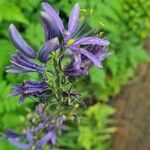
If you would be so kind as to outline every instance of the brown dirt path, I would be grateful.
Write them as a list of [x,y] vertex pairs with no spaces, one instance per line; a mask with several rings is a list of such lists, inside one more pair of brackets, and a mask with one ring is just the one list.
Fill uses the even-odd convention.
[[[145,64],[140,66],[137,77],[126,86],[121,93],[121,94],[116,97],[114,101],[114,107],[116,107],[117,111],[115,117],[118,121],[118,131],[114,137],[113,145],[112,146],[112,150],[150,150],[150,64]],[[150,52],[150,39],[149,39],[146,45],[149,50],[149,54]]]

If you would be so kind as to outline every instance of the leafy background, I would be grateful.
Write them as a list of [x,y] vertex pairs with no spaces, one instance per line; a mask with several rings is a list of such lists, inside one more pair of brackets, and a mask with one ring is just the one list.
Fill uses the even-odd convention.
[[[150,1],[144,0],[82,0],[79,1],[75,0],[47,0],[52,6],[60,10],[60,14],[65,22],[67,21],[67,17],[72,7],[76,2],[80,3],[82,9],[81,14],[85,17],[89,15],[92,11],[94,13],[89,21],[89,25],[93,28],[100,28],[100,34],[107,37],[111,43],[109,49],[115,52],[113,56],[107,59],[104,63],[104,69],[99,69],[95,68],[91,69],[88,77],[80,79],[78,83],[77,88],[83,95],[84,100],[88,107],[87,109],[83,111],[86,118],[82,123],[78,124],[72,125],[69,132],[59,139],[59,145],[61,149],[98,150],[109,150],[111,145],[111,134],[115,132],[116,128],[112,126],[114,121],[111,116],[115,113],[115,109],[110,106],[111,97],[119,93],[123,85],[127,84],[129,80],[133,78],[136,70],[140,63],[150,60],[149,56],[144,52],[144,40],[149,35],[150,29]],[[13,128],[17,130],[22,130],[30,106],[29,102],[19,107],[17,97],[7,97],[11,91],[12,84],[24,80],[22,76],[9,75],[5,73],[5,67],[9,62],[9,55],[14,52],[14,48],[10,42],[8,36],[8,27],[10,23],[15,23],[21,32],[24,38],[37,50],[41,47],[44,40],[43,32],[39,17],[39,13],[41,9],[41,4],[42,0],[1,0],[0,3],[0,75],[0,131],[3,132],[5,128]],[[11,145],[9,145],[4,139],[0,139],[0,149],[3,150],[16,149]]]

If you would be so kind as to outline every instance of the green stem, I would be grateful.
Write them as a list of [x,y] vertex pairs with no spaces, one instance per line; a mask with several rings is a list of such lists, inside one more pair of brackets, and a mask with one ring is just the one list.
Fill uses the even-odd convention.
[[61,78],[62,74],[61,76],[61,69],[62,71],[61,67],[60,60],[62,58],[58,57],[62,54],[58,54],[60,55],[57,57],[54,57],[53,60],[54,67],[56,75],[55,85],[57,90],[56,89],[56,93],[57,105],[58,103],[57,108],[57,118],[59,116],[60,110],[61,110],[63,101],[62,96],[61,80]]
[[61,82],[59,70],[57,62],[57,61],[54,57],[54,67],[56,74],[56,81],[55,84],[56,82],[57,95],[56,93],[57,97],[57,100],[60,101],[61,101]]

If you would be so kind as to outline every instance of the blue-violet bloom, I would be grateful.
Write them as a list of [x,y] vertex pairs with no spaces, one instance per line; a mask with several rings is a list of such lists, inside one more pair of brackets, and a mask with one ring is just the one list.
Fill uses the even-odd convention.
[[13,96],[21,95],[20,99],[19,100],[20,103],[23,103],[24,101],[28,96],[41,97],[46,90],[48,90],[48,84],[46,82],[30,81],[24,81],[24,83],[22,84],[18,84],[14,86],[13,87],[13,93],[10,95]]
[[[44,11],[41,16],[45,32],[46,41],[48,41],[52,39],[57,36],[57,37],[61,37],[58,39],[62,39],[60,42],[60,48],[63,49],[67,49],[71,50],[74,55],[75,59],[75,66],[76,70],[79,70],[81,65],[81,54],[84,55],[90,59],[96,66],[100,67],[99,61],[98,60],[92,53],[81,47],[82,46],[87,46],[92,44],[93,45],[97,45],[105,47],[109,45],[109,41],[108,41],[105,39],[100,38],[97,36],[84,36],[78,39],[76,39],[75,34],[76,36],[76,32],[78,32],[78,25],[80,12],[80,8],[79,4],[76,4],[73,8],[71,12],[71,14],[69,18],[68,29],[66,30],[60,17],[59,16],[58,12],[53,9],[49,4],[44,2],[43,4],[42,2],[42,7]],[[39,56],[40,60],[43,61],[41,58],[43,58]]]

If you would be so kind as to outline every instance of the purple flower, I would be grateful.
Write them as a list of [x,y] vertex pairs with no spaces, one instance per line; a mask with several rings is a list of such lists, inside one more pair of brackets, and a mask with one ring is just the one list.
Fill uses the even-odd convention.
[[31,150],[33,146],[34,147],[35,147],[36,150],[41,150],[43,145],[48,144],[46,143],[51,142],[52,145],[55,145],[56,144],[57,136],[55,131],[53,130],[47,132],[49,133],[47,133],[42,137],[39,139],[38,138],[35,142],[33,135],[34,136],[32,132],[31,132],[29,128],[26,132],[26,138],[24,135],[24,140],[25,138],[27,142],[25,143],[21,142],[20,137],[14,137],[8,136],[6,137],[10,143],[17,147],[18,148],[24,149],[27,150]]
[[[7,129],[7,131],[5,135],[5,139],[6,137],[10,143],[19,148],[24,149],[30,150],[31,149],[34,147],[36,150],[40,150],[42,149],[44,145],[49,144],[49,146],[55,145],[57,140],[57,136],[58,130],[66,130],[66,128],[64,124],[66,120],[66,117],[64,116],[60,116],[56,118],[56,116],[51,115],[49,116],[46,111],[45,108],[45,104],[43,103],[41,103],[36,106],[36,110],[39,117],[38,120],[39,124],[33,124],[32,123],[31,128],[26,129],[26,132],[23,134],[19,134],[9,129]],[[32,81],[28,81],[28,83],[26,83],[26,86],[31,88],[31,92],[29,93],[32,93],[32,89],[31,87],[38,83],[36,83]],[[42,83],[38,86],[40,87],[42,85],[43,87]],[[36,116],[37,118],[37,115]],[[42,133],[44,134],[41,134]]]
[[15,146],[22,149],[27,149],[25,150],[29,149],[28,150],[30,149],[30,145],[28,144],[22,143],[17,140],[20,138],[24,138],[27,136],[24,134],[20,134],[13,131],[9,129],[6,130],[5,138],[8,139],[9,142]]
[[29,144],[25,144],[20,142],[16,139],[12,138],[7,138],[10,143],[18,148],[19,148],[27,150],[31,150],[30,145]]
[[45,128],[47,131],[47,133],[40,139],[35,143],[35,147],[37,148],[41,148],[43,144],[44,145],[46,144],[50,141],[52,145],[55,145],[57,140],[57,130],[61,129],[64,130],[66,129],[64,125],[63,124],[66,119],[66,117],[64,116],[58,118],[55,123],[53,123],[49,120],[52,119],[51,117],[47,116],[45,114],[43,115],[44,117],[42,120],[43,125],[42,126],[40,124],[40,127],[42,127],[43,130]]
[[[32,126],[32,128],[31,129],[27,129],[25,134],[21,134],[15,133],[15,132],[11,130],[7,130],[7,133],[5,134],[5,138],[7,138],[9,142],[13,144],[15,146],[22,149],[29,149],[29,150],[33,147],[38,150],[41,150],[43,146],[43,145],[48,144],[51,146],[51,145],[55,145],[57,140],[57,131],[61,129],[62,130],[66,129],[63,124],[66,119],[66,117],[65,116],[59,117],[58,118],[55,123],[53,119],[45,114],[44,117],[47,117],[46,122],[44,119],[40,120],[40,124],[39,124],[36,126]],[[44,131],[44,136],[43,134],[40,138],[39,136],[41,132],[43,133]],[[27,142],[21,142],[21,139],[25,139],[23,140]],[[38,111],[41,111],[41,107],[39,109]],[[38,134],[38,139],[37,137]]]
[[34,142],[34,138],[31,130],[29,129],[27,129],[26,133],[26,137],[28,141],[29,142],[33,144]]
[[[76,4],[73,8],[72,10],[69,18],[68,29],[66,30],[63,25],[62,21],[58,14],[49,4],[44,2],[42,5],[43,10],[45,11],[45,18],[43,14],[41,17],[43,21],[44,19],[43,23],[45,31],[45,36],[47,41],[56,36],[58,36],[63,40],[59,43],[61,43],[61,47],[62,49],[65,48],[69,50],[71,50],[74,55],[75,59],[75,66],[77,70],[79,70],[81,63],[81,54],[84,55],[90,59],[96,66],[100,67],[100,65],[98,62],[97,58],[90,52],[89,52],[85,49],[81,48],[81,46],[96,45],[103,46],[105,47],[109,45],[109,41],[102,39],[97,36],[92,37],[88,36],[84,36],[78,39],[74,36],[79,32],[78,29],[78,23],[80,12],[80,8],[79,4]],[[49,20],[51,20],[51,24],[50,22]],[[52,29],[55,28],[55,30]],[[48,57],[48,56],[49,55],[45,56]],[[62,37],[59,36],[61,35]]]
[[[13,55],[12,54],[11,61],[12,64],[9,66],[8,66],[6,71],[11,73],[15,73],[32,72],[37,72],[41,74],[42,75],[45,73],[45,69],[40,65],[36,63],[32,60],[30,60],[36,58],[37,54],[36,53],[24,40],[21,36],[17,29],[16,28],[12,23],[9,28],[9,34],[12,42],[17,49],[17,54]],[[51,41],[47,41],[44,45],[39,55],[41,59],[42,57],[43,63],[45,59],[44,60],[45,55],[48,55],[53,48],[55,48],[55,41],[57,40],[53,40]],[[57,45],[59,44],[57,43],[56,43]],[[45,58],[49,59],[47,57]]]
[[17,29],[16,28],[12,23],[9,27],[9,32],[10,38],[12,42],[17,49],[18,50],[26,56],[32,58],[36,58],[36,53],[24,40],[21,36]]
[[[87,75],[88,74],[88,70],[94,65],[93,60],[92,62],[90,58],[85,55],[81,55],[81,66],[79,70],[76,69],[76,67],[75,60],[74,60],[66,67],[64,71],[66,73],[64,74],[70,76],[74,76]],[[102,61],[109,56],[112,55],[112,52],[107,52],[105,48],[101,46],[95,45],[96,46],[92,45],[91,45],[87,48],[87,52],[88,51],[94,55],[94,56],[99,62],[101,68],[103,67],[102,65]]]
[[12,63],[9,67],[8,65],[6,72],[15,73],[30,72],[39,72],[40,74],[44,74],[45,71],[43,67],[35,63],[31,60],[25,56],[24,56],[20,53],[19,52],[15,55],[12,55],[11,59],[11,63]]
[[13,96],[21,95],[20,100],[19,98],[19,103],[23,103],[25,99],[29,96],[40,97],[47,89],[48,91],[48,87],[47,83],[43,82],[31,81],[25,81],[23,84],[19,84],[14,86],[13,89],[13,93],[10,95]]
[[[9,129],[9,131],[8,129],[5,135],[5,138],[7,138],[9,142],[18,148],[25,149],[26,150],[30,150],[32,146],[32,144],[31,144],[33,140],[34,139],[30,137],[32,137],[32,132],[31,134],[30,130],[27,130],[26,134],[19,134]],[[19,142],[21,141],[19,140],[24,138],[28,138],[26,139],[30,142],[29,143],[25,143]]]
[[22,134],[19,134],[15,132],[10,129],[6,129],[6,132],[5,137],[8,138],[13,138],[24,137],[26,135]]
[[50,141],[52,145],[55,145],[56,143],[56,138],[57,140],[56,133],[54,131],[50,131],[45,135],[41,138],[41,139],[36,142],[35,146],[36,148],[40,148],[44,145],[48,143]]

